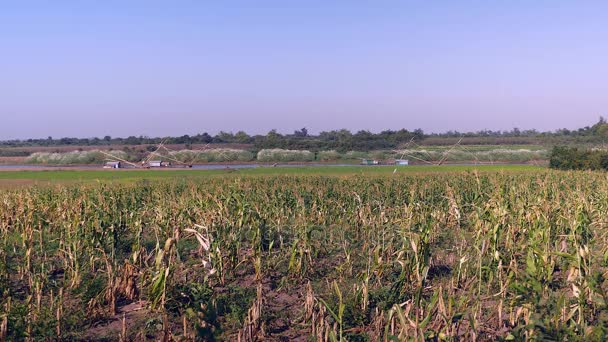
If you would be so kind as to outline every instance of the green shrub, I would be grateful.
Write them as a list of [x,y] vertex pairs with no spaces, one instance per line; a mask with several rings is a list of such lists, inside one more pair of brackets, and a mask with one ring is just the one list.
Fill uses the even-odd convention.
[[338,160],[342,158],[341,154],[335,150],[331,150],[327,151],[321,151],[317,153],[317,160],[322,161],[331,161]]
[[314,160],[314,153],[306,150],[295,150],[273,149],[263,149],[258,152],[257,156],[257,160],[261,162],[287,162],[298,161],[302,162]]
[[171,152],[172,157],[183,162],[225,162],[246,162],[254,160],[254,154],[247,150],[233,149],[209,149],[201,151],[189,150],[183,150]]
[[581,150],[581,149],[574,147],[555,146],[552,151],[550,158],[550,167],[552,168],[566,170],[608,170],[608,151],[596,149]]
[[[89,164],[102,163],[107,160],[112,158],[105,154],[104,154],[97,150],[93,150],[89,151],[75,151],[62,153],[58,153],[36,152],[29,156],[26,160],[27,163],[37,164],[54,165],[85,164]],[[121,159],[128,159],[129,155],[123,151],[109,151],[108,154],[115,156]]]

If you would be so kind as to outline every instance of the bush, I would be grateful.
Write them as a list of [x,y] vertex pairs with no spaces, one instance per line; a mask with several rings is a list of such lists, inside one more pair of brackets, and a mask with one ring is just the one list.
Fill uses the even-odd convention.
[[348,159],[364,159],[369,158],[368,153],[364,152],[356,151],[350,151],[345,154],[345,158]]
[[201,151],[189,150],[182,150],[170,153],[172,157],[183,162],[232,162],[236,161],[241,162],[246,162],[254,160],[255,156],[252,152],[246,150],[234,149],[210,149]]
[[261,162],[284,162],[301,161],[299,162],[313,161],[315,157],[313,153],[307,150],[295,150],[273,149],[263,149],[258,152],[257,156],[257,160]]
[[[89,164],[102,163],[111,158],[97,150],[92,150],[90,151],[75,151],[63,153],[55,153],[37,152],[30,155],[26,160],[27,163],[37,164],[54,165],[85,164]],[[109,151],[108,154],[115,156],[121,159],[128,159],[128,154],[123,151]]]
[[550,160],[550,167],[555,169],[568,170],[608,170],[608,151],[596,149],[581,150],[575,147],[570,148],[568,147],[557,146],[552,149]]
[[342,158],[341,154],[335,150],[331,150],[327,151],[321,151],[317,153],[317,159],[320,161],[331,161],[338,160]]

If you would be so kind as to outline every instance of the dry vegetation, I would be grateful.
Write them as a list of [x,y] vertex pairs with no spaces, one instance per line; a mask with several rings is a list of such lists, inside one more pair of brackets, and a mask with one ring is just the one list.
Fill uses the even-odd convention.
[[573,173],[540,171],[520,174],[467,172],[428,175],[360,176],[312,176],[220,177],[194,182],[169,181],[108,186],[104,184],[9,190],[0,193],[0,338],[19,340],[29,337],[74,340],[227,340],[334,341],[550,339],[557,340],[602,340],[608,323],[607,298],[608,243],[605,214],[608,209],[608,183],[604,173]]

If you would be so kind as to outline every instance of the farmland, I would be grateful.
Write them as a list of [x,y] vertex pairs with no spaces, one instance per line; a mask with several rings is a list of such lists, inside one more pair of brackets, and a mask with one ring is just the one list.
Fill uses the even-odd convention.
[[186,169],[162,169],[152,170],[140,169],[118,170],[86,169],[64,169],[26,170],[0,169],[0,188],[10,188],[21,187],[25,185],[35,185],[46,186],[50,185],[83,184],[102,182],[107,183],[133,183],[164,180],[199,180],[211,177],[219,177],[295,175],[317,175],[338,176],[361,175],[379,175],[408,174],[412,175],[425,174],[445,173],[476,170],[480,172],[524,172],[543,169],[533,165],[455,165],[433,166],[388,166],[372,167],[350,166],[314,166],[266,167],[239,169],[231,169],[229,165],[222,169],[208,170]]
[[482,340],[511,339],[602,340],[608,323],[607,304],[608,241],[605,214],[608,209],[608,184],[605,172],[562,172],[526,166],[448,167],[392,167],[259,168],[229,172],[225,170],[107,171],[0,171],[0,248],[1,337],[16,340],[30,336],[76,340],[299,340]]
[[[389,160],[405,158],[410,158],[412,163],[424,164],[436,162],[442,159],[451,162],[483,162],[487,163],[498,162],[523,163],[548,159],[549,147],[533,145],[474,145],[463,147],[453,148],[453,146],[420,146],[391,150],[353,151],[339,152],[335,150],[326,150],[314,152],[305,150],[264,149],[260,150],[225,148],[184,149],[165,151],[163,155],[157,154],[152,155],[156,158],[191,164],[222,163],[231,163],[316,162],[323,162],[358,163],[363,159],[372,159]],[[3,153],[8,155],[17,154],[7,150],[0,149],[0,164],[20,164],[43,165],[101,165],[113,157],[134,162],[138,162],[147,157],[155,147],[151,145],[134,149],[125,147],[125,149],[108,151],[95,149],[81,150],[70,150],[47,152],[31,152],[23,151],[24,156],[2,156]]]

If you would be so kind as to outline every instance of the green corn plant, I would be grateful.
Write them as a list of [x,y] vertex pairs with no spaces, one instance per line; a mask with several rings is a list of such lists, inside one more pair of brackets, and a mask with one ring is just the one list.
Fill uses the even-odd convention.
[[338,325],[338,335],[332,330],[329,335],[331,341],[344,341],[343,337],[344,329],[344,314],[345,306],[343,300],[342,293],[336,281],[333,281],[333,289],[335,293],[338,298],[338,304],[337,311],[333,310],[327,302],[321,298],[319,298],[320,302],[322,303]]

